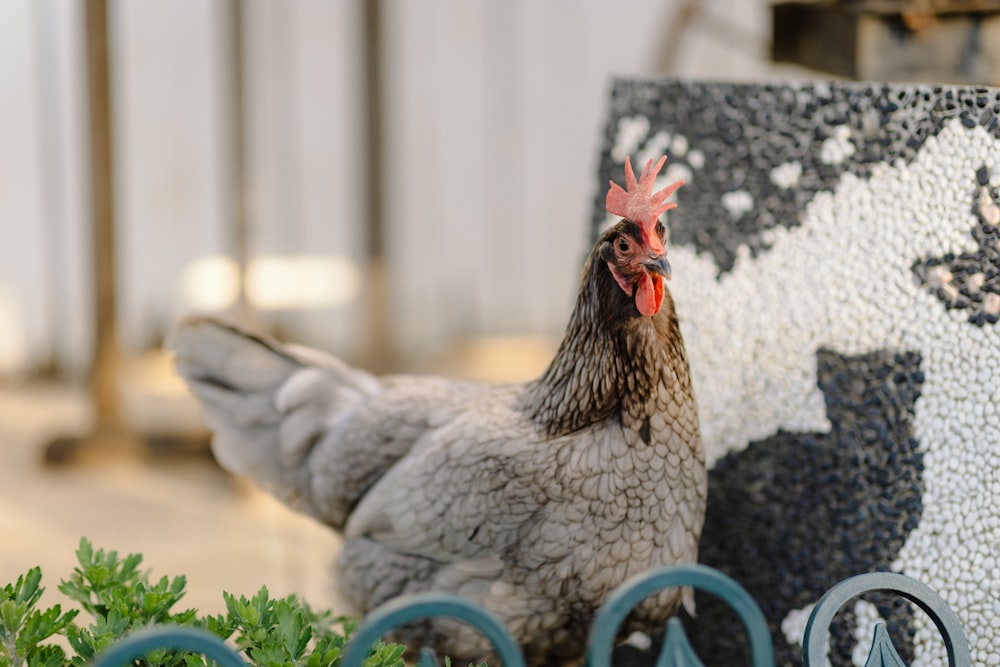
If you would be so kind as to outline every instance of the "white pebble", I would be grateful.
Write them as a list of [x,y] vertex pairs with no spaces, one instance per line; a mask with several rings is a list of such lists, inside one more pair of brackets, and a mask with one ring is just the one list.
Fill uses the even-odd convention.
[[739,190],[726,193],[721,197],[721,202],[723,206],[729,213],[732,218],[738,218],[753,209],[754,202],[753,197],[750,193],[744,190]]

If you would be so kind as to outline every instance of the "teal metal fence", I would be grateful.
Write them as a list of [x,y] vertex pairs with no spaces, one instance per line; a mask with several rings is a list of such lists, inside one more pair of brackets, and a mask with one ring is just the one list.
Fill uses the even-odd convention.
[[[803,667],[823,667],[826,663],[826,648],[829,632],[829,626],[838,610],[849,600],[864,593],[879,591],[896,594],[915,603],[932,619],[944,641],[950,667],[964,667],[972,665],[969,645],[957,615],[937,593],[919,581],[900,574],[887,572],[875,572],[856,576],[843,581],[827,592],[815,606],[807,623],[803,644]],[[873,641],[865,667],[904,667],[904,663],[894,648],[884,625],[880,623],[875,626]]]
[[[691,565],[661,568],[632,579],[610,595],[593,622],[587,650],[587,667],[610,667],[612,651],[620,626],[632,609],[644,599],[669,587],[688,586],[717,596],[734,610],[746,630],[752,667],[774,667],[774,659],[770,633],[762,611],[746,591],[728,576],[705,566]],[[944,639],[949,667],[972,667],[969,645],[956,613],[934,591],[922,583],[900,574],[879,572],[859,575],[840,582],[826,593],[815,606],[806,625],[802,655],[804,667],[825,666],[830,624],[838,610],[853,597],[876,591],[892,593],[912,601],[929,615]],[[389,631],[421,619],[445,617],[458,620],[476,628],[489,640],[504,667],[526,667],[518,645],[496,617],[471,602],[452,596],[432,593],[398,598],[373,611],[358,629],[344,653],[341,667],[361,667],[374,644]],[[248,667],[241,654],[210,633],[187,628],[164,626],[133,633],[97,657],[93,667],[121,667],[159,648],[200,653],[223,667]],[[675,617],[667,623],[665,640],[655,667],[704,667],[687,639],[679,620]],[[876,625],[865,667],[905,667],[883,624]],[[426,648],[420,652],[419,667],[437,667],[436,657]]]

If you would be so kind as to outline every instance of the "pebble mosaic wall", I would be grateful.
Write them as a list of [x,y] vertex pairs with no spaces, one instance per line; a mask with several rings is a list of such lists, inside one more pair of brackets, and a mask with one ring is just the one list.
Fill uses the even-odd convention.
[[[615,83],[600,172],[602,184],[620,175],[626,154],[636,163],[665,152],[670,156],[663,180],[687,179],[667,220],[674,295],[691,361],[711,473],[701,560],[738,579],[759,601],[771,625],[779,664],[800,665],[799,644],[810,607],[831,585],[852,574],[886,569],[910,575],[937,590],[959,615],[970,641],[974,665],[1000,665],[1000,91],[988,88],[840,83],[789,85],[715,84],[622,80]],[[849,606],[834,624],[834,664],[864,664],[872,625],[881,617],[908,665],[943,665],[943,646],[928,618],[904,602],[876,596]],[[693,641],[708,664],[734,664],[742,643],[736,620],[702,595],[697,618],[687,624]],[[594,235],[608,222],[602,189],[595,194]]]

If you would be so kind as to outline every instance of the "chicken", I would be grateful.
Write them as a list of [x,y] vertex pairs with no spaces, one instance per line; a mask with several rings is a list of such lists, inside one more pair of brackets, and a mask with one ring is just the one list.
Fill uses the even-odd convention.
[[[554,359],[540,378],[523,384],[487,385],[431,377],[375,376],[314,350],[277,343],[211,317],[195,316],[180,322],[172,338],[176,367],[202,405],[219,463],[234,473],[249,476],[282,501],[341,532],[345,543],[336,563],[338,592],[363,614],[398,595],[428,591],[452,593],[475,602],[499,617],[522,647],[529,664],[556,664],[582,655],[593,616],[608,594],[631,576],[661,565],[696,562],[707,494],[707,475],[688,363],[672,299],[664,281],[670,278],[661,214],[675,205],[666,201],[682,181],[652,192],[665,158],[647,164],[639,180],[626,160],[626,190],[613,183],[607,197],[608,212],[624,218],[601,235],[587,259],[575,308]],[[454,658],[474,661],[488,652],[488,644],[472,630],[443,619],[426,623],[400,637],[409,643],[425,643]],[[670,589],[643,602],[631,616],[626,630],[658,627],[683,603],[694,606],[691,589]]]

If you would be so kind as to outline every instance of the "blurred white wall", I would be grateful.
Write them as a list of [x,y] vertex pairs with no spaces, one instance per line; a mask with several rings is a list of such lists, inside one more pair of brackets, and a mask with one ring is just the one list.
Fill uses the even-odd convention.
[[[406,354],[446,345],[457,336],[492,334],[559,334],[571,308],[584,252],[610,75],[655,73],[664,38],[681,0],[506,0],[385,0],[384,26],[387,251],[392,343]],[[199,0],[118,0],[112,3],[113,100],[123,340],[133,350],[155,341],[176,317],[194,307],[181,290],[181,273],[198,257],[233,254],[229,30],[225,3]],[[62,363],[79,370],[87,365],[91,330],[82,13],[79,0],[0,0],[0,372],[29,368],[57,354]],[[252,251],[259,255],[319,255],[362,264],[366,231],[362,0],[249,0],[245,7],[249,200]],[[725,41],[696,21],[682,39],[674,74],[685,77],[755,79],[777,76],[765,59],[769,17],[766,0],[704,0],[705,8],[760,39]],[[368,337],[363,304],[368,295],[364,283],[357,298],[343,305],[265,314],[262,319],[296,338],[352,357]]]
[[87,285],[89,258],[82,228],[85,222],[82,158],[84,119],[81,114],[83,82],[79,17],[73,0],[54,1],[0,0],[0,372],[19,369],[55,354],[82,362],[87,358],[90,346],[89,305]]

